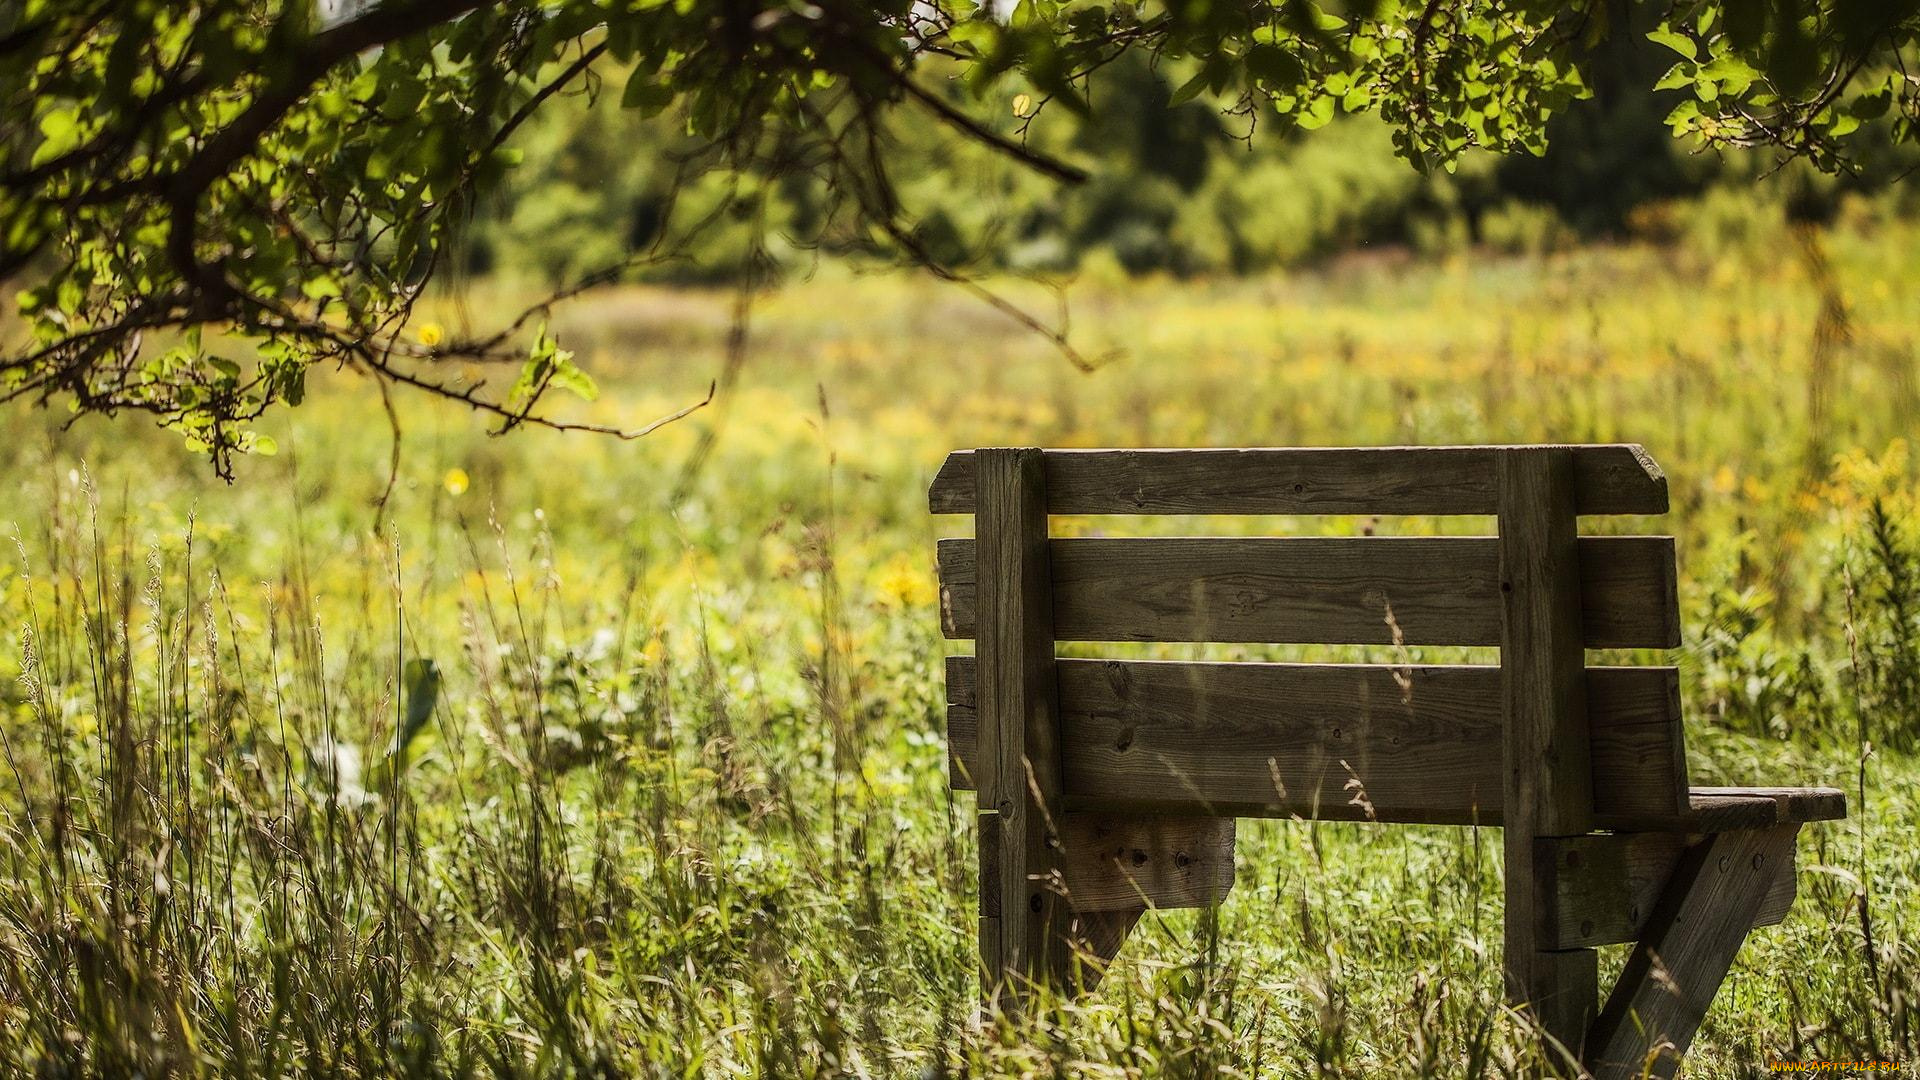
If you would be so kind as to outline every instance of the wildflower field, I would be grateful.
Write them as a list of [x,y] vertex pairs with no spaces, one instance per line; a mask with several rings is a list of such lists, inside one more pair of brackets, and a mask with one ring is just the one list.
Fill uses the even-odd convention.
[[[1920,480],[1912,437],[1920,409],[1920,227],[1859,204],[1828,229],[1765,226],[1539,256],[1361,254],[1291,276],[1209,282],[1085,275],[1063,295],[1012,280],[993,287],[1067,334],[1087,373],[1047,340],[949,284],[831,267],[753,299],[737,367],[727,363],[738,312],[733,294],[613,288],[556,311],[551,330],[601,385],[570,417],[633,427],[720,391],[712,405],[639,441],[525,429],[497,439],[463,411],[404,399],[398,451],[378,392],[343,374],[266,428],[279,452],[246,459],[228,487],[165,431],[10,409],[0,421],[0,627],[0,1071],[9,1075],[1274,1076],[1511,1076],[1526,1069],[1531,1042],[1499,1005],[1499,835],[1480,829],[1245,821],[1234,893],[1217,911],[1149,915],[1100,989],[1037,1034],[975,1015],[971,797],[948,792],[933,541],[967,524],[928,515],[924,489],[948,449],[985,445],[1307,445],[1547,441],[1642,442],[1671,477],[1672,514],[1617,526],[1679,536],[1685,647],[1626,661],[1680,663],[1695,783],[1828,784],[1848,791],[1852,818],[1803,833],[1798,902],[1785,923],[1753,934],[1697,1039],[1687,1076],[1748,1077],[1775,1059],[1920,1059]],[[514,303],[513,286],[487,282],[431,313],[447,328]],[[1410,531],[1438,522],[1341,519],[1236,522],[1258,530]],[[1166,654],[1249,659],[1269,651],[1208,646]],[[1117,529],[1113,521],[1061,519],[1060,530]]]

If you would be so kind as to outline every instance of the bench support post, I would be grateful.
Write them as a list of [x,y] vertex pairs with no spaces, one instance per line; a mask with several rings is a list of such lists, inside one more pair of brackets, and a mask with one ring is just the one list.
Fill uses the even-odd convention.
[[[1048,545],[1047,500],[1041,450],[1027,448],[980,449],[977,458],[977,543],[979,567],[977,649],[980,736],[979,817],[982,885],[980,931],[983,996],[1016,1014],[1036,986],[1064,986],[1073,961],[1073,917],[1065,885],[1059,823],[1063,821]],[[1104,935],[1116,949],[1124,928]]]
[[1550,447],[1505,450],[1499,455],[1496,481],[1503,618],[1502,659],[1504,746],[1505,975],[1509,1000],[1527,1011],[1549,1041],[1545,1052],[1557,1062],[1579,1061],[1596,1002],[1596,955],[1592,949],[1551,950],[1543,916],[1553,889],[1552,845],[1540,841],[1591,832],[1593,818],[1573,461],[1570,450]]
[[1597,1080],[1623,1080],[1644,1076],[1672,1078],[1768,893],[1782,874],[1792,874],[1797,823],[1764,829],[1717,833],[1695,842],[1682,855],[1622,973],[1591,1031],[1588,1058]]

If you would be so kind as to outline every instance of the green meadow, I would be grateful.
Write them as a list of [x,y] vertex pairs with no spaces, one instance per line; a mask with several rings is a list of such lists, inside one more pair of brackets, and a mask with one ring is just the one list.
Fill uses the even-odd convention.
[[[1500,1002],[1500,835],[1488,829],[1243,821],[1234,893],[1215,911],[1149,914],[1096,992],[1022,1025],[979,1013],[974,964],[972,795],[947,791],[942,655],[933,542],[968,525],[928,515],[925,488],[948,450],[985,445],[1192,446],[1614,441],[1642,443],[1670,476],[1672,513],[1606,525],[1678,536],[1685,647],[1621,660],[1680,664],[1695,783],[1829,785],[1848,792],[1851,818],[1804,831],[1793,913],[1749,938],[1693,1049],[1688,1077],[1753,1077],[1772,1059],[1920,1059],[1920,480],[1912,437],[1920,408],[1920,225],[1860,200],[1828,227],[1790,226],[1763,208],[1704,210],[1671,240],[1523,255],[1363,251],[1302,271],[1238,279],[1133,277],[1092,268],[1059,288],[996,280],[994,293],[1064,335],[1070,350],[958,288],[915,274],[861,275],[835,263],[757,295],[622,285],[558,308],[550,328],[601,386],[566,418],[632,428],[717,394],[706,407],[637,440],[526,428],[495,437],[478,417],[444,404],[404,400],[396,432],[378,389],[346,372],[315,381],[306,403],[266,421],[277,454],[245,458],[227,486],[167,431],[14,407],[0,422],[0,751],[0,1071],[17,1075],[1504,1077],[1526,1073],[1533,1044]],[[512,282],[486,281],[421,313],[451,333],[523,299]],[[1441,523],[1337,518],[1224,523],[1257,531],[1417,532]],[[1059,531],[1189,531],[1199,522],[1060,519]],[[1164,654],[1248,659],[1274,651],[1208,645]]]

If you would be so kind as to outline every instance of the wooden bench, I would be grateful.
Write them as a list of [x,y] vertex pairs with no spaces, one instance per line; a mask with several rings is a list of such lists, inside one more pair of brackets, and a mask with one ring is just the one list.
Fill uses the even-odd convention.
[[[1675,668],[1586,666],[1585,649],[1671,649],[1681,643],[1671,536],[1578,536],[1578,516],[1666,513],[1666,477],[1637,445],[1579,446],[1176,450],[982,449],[951,454],[929,490],[933,513],[975,515],[975,538],[940,541],[941,617],[946,637],[975,640],[975,655],[947,659],[952,785],[978,790],[982,987],[1007,1010],[1018,1010],[1036,986],[1088,987],[1144,910],[1216,904],[1232,887],[1235,817],[1289,817],[1503,827],[1507,993],[1571,1059],[1599,1076],[1672,1075],[1749,928],[1780,921],[1793,901],[1795,836],[1803,823],[1844,817],[1843,794],[1826,788],[1690,788]],[[1250,537],[1049,539],[1048,515],[1487,515],[1498,534],[1480,537]],[[1056,640],[1500,647],[1499,665],[1237,663],[1056,659]],[[1597,998],[1596,946],[1633,943],[1627,966],[1603,1004]]]

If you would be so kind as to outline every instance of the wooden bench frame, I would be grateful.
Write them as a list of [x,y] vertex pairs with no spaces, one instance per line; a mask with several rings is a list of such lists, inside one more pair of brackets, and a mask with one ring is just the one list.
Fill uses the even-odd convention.
[[[1638,445],[1063,451],[999,447],[951,454],[929,490],[932,512],[975,515],[975,539],[940,542],[942,624],[948,638],[975,638],[976,656],[948,658],[949,728],[954,787],[978,789],[982,984],[987,998],[1018,1012],[1037,986],[1088,988],[1146,909],[1216,904],[1232,886],[1235,817],[1260,816],[1496,825],[1503,828],[1507,997],[1537,1023],[1553,1055],[1599,1077],[1672,1076],[1750,927],[1780,921],[1793,901],[1795,836],[1804,822],[1845,817],[1844,796],[1831,788],[1689,788],[1674,668],[1588,668],[1586,648],[1671,648],[1680,644],[1672,537],[1579,537],[1579,515],[1666,513],[1666,477]],[[1049,514],[1489,515],[1498,521],[1495,537],[1050,539]],[[1499,646],[1500,665],[1225,664],[1055,659],[1056,639]],[[1624,974],[1600,1003],[1595,946],[1633,943]],[[1324,789],[1335,759],[1360,790]]]

